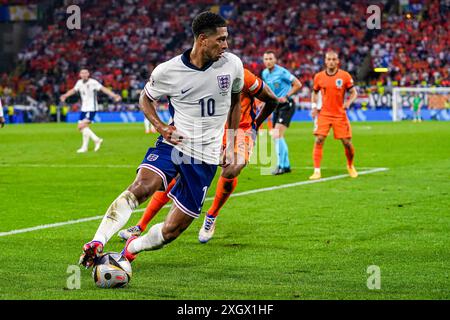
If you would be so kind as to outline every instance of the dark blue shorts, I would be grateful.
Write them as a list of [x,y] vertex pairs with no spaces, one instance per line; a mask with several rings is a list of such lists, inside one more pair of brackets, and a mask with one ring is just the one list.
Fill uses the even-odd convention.
[[172,146],[162,142],[158,142],[155,148],[150,148],[138,170],[144,168],[152,171],[160,176],[163,182],[164,188],[166,190],[168,185],[178,174],[179,176],[176,183],[167,196],[172,199],[178,208],[191,217],[198,218],[201,213],[202,208],[208,190],[217,170],[217,165],[208,164],[192,158],[183,154]]
[[94,118],[95,118],[96,113],[95,111],[93,112],[81,112],[80,116],[79,121],[88,120],[91,122],[94,122]]

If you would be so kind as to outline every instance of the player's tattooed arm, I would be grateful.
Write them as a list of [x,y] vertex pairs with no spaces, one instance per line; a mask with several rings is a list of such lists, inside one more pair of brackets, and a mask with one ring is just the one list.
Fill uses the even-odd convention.
[[257,130],[262,124],[270,115],[275,110],[278,105],[278,100],[277,98],[271,89],[266,85],[264,85],[262,89],[256,96],[258,99],[265,103],[262,109],[259,113],[255,121],[256,125]]
[[232,93],[230,110],[228,114],[227,124],[228,130],[232,130],[233,136],[232,134],[233,139],[227,139],[227,144],[223,153],[222,157],[221,166],[225,168],[234,162],[232,161],[237,158],[234,155],[234,147],[236,143],[235,138],[236,140],[236,134],[239,127],[240,120],[241,114],[241,102],[240,104],[241,92],[237,93]]
[[228,128],[231,129],[237,130],[239,126],[241,114],[241,104],[240,102],[241,94],[240,92],[238,93],[232,93],[231,100],[231,105],[230,110],[228,116]]
[[183,141],[183,136],[176,132],[176,127],[165,124],[159,117],[156,110],[157,104],[156,106],[156,101],[151,100],[145,93],[146,92],[142,91],[139,102],[140,107],[143,112],[145,116],[156,129],[163,137],[167,141],[175,145]]
[[358,93],[355,87],[353,87],[349,90],[350,94],[349,98],[345,101],[344,106],[345,109],[348,109],[351,105],[357,98],[358,97]]

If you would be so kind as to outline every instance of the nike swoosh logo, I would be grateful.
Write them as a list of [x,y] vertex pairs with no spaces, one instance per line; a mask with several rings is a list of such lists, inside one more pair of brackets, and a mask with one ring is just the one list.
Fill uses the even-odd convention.
[[184,94],[191,90],[193,87],[190,88],[186,90],[181,90],[181,94]]

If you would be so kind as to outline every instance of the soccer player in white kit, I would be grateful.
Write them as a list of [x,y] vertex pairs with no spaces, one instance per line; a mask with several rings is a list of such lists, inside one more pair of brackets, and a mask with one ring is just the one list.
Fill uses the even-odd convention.
[[0,98],[0,128],[3,128],[5,123],[3,108],[2,103]]
[[120,102],[121,97],[102,85],[101,83],[94,79],[90,78],[90,72],[86,69],[82,69],[79,74],[81,79],[77,81],[76,86],[60,97],[60,101],[64,103],[67,98],[79,92],[82,101],[80,118],[78,122],[78,128],[82,134],[82,144],[81,148],[77,150],[77,153],[83,153],[87,152],[90,139],[92,139],[95,144],[95,151],[99,150],[103,140],[96,135],[90,128],[89,126],[94,120],[95,115],[98,110],[97,92],[100,91],[111,97],[116,102]]
[[[195,17],[192,26],[195,40],[193,48],[174,58],[156,67],[140,98],[140,105],[145,115],[155,127],[161,135],[154,148],[150,148],[138,170],[136,178],[132,185],[117,198],[108,209],[92,241],[84,245],[80,263],[87,267],[91,266],[106,244],[127,222],[133,210],[149,198],[156,191],[166,189],[169,182],[178,175],[178,180],[168,195],[174,202],[172,207],[164,222],[152,226],[146,235],[139,237],[130,237],[122,253],[129,261],[133,261],[137,253],[146,250],[156,250],[176,239],[200,214],[207,192],[222,158],[222,166],[228,166],[234,158],[234,139],[228,139],[228,146],[222,154],[222,139],[226,122],[229,129],[237,130],[240,119],[240,93],[244,84],[244,72],[241,60],[236,56],[225,51],[228,47],[227,40],[228,34],[225,20],[218,15],[210,12],[204,12]],[[169,98],[169,107],[173,120],[172,125],[166,125],[158,116],[155,108],[158,100],[163,97]]]

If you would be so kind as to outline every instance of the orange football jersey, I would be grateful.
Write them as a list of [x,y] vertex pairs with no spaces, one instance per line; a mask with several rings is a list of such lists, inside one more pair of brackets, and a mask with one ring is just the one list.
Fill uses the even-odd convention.
[[263,81],[246,68],[244,68],[244,86],[241,95],[241,117],[239,127],[240,129],[247,130],[251,129],[256,117],[256,112],[255,97],[263,87]]
[[325,70],[316,74],[314,78],[314,84],[313,88],[315,92],[321,91],[322,99],[322,107],[320,113],[322,115],[336,117],[345,116],[344,103],[345,93],[355,85],[351,76],[348,72],[339,69],[334,75],[329,75]]

